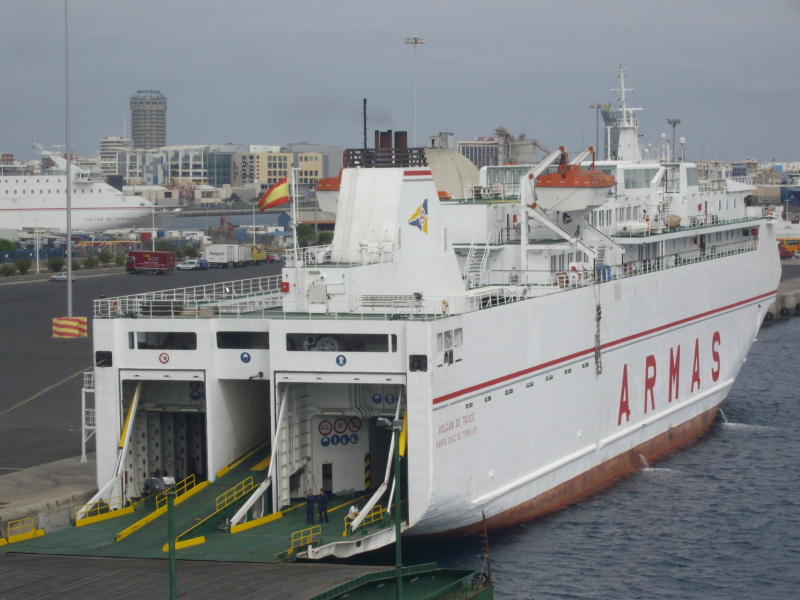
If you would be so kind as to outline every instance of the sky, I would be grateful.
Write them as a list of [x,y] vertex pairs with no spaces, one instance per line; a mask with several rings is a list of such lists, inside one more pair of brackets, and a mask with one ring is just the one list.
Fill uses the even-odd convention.
[[[597,142],[595,104],[615,103],[618,69],[625,66],[630,106],[639,108],[641,143],[657,147],[661,133],[672,135],[667,118],[680,118],[675,135],[686,138],[685,159],[734,161],[752,157],[762,163],[800,161],[800,0],[458,0],[368,0],[279,2],[270,0],[68,0],[70,139],[72,151],[84,156],[98,153],[102,137],[130,135],[129,98],[138,90],[159,90],[168,97],[167,138],[168,145],[233,143],[277,145],[305,142],[360,148],[363,144],[363,100],[367,99],[367,131],[371,146],[375,130],[406,130],[410,143],[425,144],[429,135],[450,131],[455,141],[493,134],[499,126],[553,149],[562,145],[574,153]],[[0,152],[12,152],[17,159],[35,158],[34,141],[47,148],[66,144],[65,0],[0,0]],[[404,43],[409,36],[423,37],[425,44],[416,46]]]

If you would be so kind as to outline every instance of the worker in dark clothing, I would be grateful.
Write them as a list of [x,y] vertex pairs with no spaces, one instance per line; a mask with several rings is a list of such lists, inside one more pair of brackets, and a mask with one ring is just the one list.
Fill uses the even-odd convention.
[[318,515],[320,524],[321,522],[329,523],[328,517],[327,510],[327,502],[328,498],[323,489],[320,489],[319,495],[317,496],[318,506]]
[[307,504],[307,524],[314,524],[314,504],[317,498],[313,495],[313,491],[309,488],[308,493],[306,498]]

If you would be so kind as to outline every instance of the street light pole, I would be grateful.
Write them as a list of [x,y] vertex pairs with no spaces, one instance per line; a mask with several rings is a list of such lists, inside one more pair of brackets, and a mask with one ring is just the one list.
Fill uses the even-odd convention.
[[400,435],[402,428],[402,421],[396,419],[392,424],[392,428],[395,436],[394,453],[395,504],[394,511],[395,509],[396,544],[396,573],[397,579],[396,596],[397,600],[402,600],[402,571],[401,548],[401,493],[400,462]]
[[393,443],[394,449],[393,453],[394,475],[394,501],[395,535],[396,561],[395,569],[396,573],[396,596],[397,600],[401,600],[402,596],[402,567],[401,544],[402,529],[401,504],[400,449],[400,437],[403,427],[403,421],[399,418],[391,421],[381,416],[378,420],[378,425],[385,429],[390,429],[393,433]]
[[414,49],[413,58],[413,63],[414,83],[413,90],[414,94],[413,101],[413,146],[416,147],[416,101],[417,93],[416,70],[416,50],[418,45],[426,43],[424,39],[417,36],[406,38],[405,43],[413,45]]

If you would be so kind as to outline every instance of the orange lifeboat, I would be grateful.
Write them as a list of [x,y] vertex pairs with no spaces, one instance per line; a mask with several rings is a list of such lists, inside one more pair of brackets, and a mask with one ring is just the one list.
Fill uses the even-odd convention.
[[342,174],[341,169],[339,173],[336,177],[331,177],[318,180],[316,187],[316,196],[319,208],[324,211],[334,214],[337,212],[338,203]]
[[556,172],[540,175],[535,181],[536,204],[545,210],[576,211],[602,204],[605,200],[608,192],[616,183],[613,176],[598,170],[594,169],[594,148],[590,146],[588,150],[592,155],[592,163],[588,169],[582,169],[579,164],[570,164],[564,147],[562,145],[560,162]]

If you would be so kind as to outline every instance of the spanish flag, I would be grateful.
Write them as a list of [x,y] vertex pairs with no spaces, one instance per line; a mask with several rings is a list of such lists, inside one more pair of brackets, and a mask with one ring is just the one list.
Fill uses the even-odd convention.
[[290,199],[288,189],[288,182],[286,177],[284,177],[266,191],[261,197],[258,202],[258,207],[261,212],[269,208],[289,203]]

